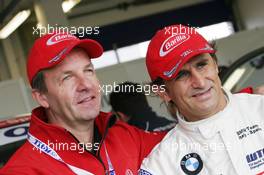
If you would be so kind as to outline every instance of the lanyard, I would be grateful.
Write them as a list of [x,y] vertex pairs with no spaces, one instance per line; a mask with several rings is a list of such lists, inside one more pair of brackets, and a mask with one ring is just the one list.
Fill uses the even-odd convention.
[[56,160],[61,162],[68,166],[75,174],[80,175],[95,175],[87,171],[74,166],[69,164],[64,161],[63,160],[56,152],[56,151],[51,148],[46,144],[35,137],[28,132],[28,138],[27,138],[30,143],[36,148],[42,152],[46,153],[49,156],[55,159]]
[[107,160],[108,163],[109,175],[116,175],[114,168],[112,164],[109,156],[106,148],[105,144],[104,142],[104,146]]

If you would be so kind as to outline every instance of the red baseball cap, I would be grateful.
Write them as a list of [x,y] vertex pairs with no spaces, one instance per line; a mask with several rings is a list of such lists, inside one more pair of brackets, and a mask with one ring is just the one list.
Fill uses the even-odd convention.
[[51,34],[47,34],[37,39],[34,44],[32,48],[28,57],[27,66],[27,73],[29,81],[32,87],[32,81],[35,75],[40,71],[44,69],[50,68],[60,63],[73,48],[78,47],[82,48],[86,51],[90,58],[97,58],[101,56],[103,52],[103,48],[97,41],[89,39],[85,39],[81,40],[73,35],[65,33],[53,33]]
[[205,39],[193,28],[185,26],[180,24],[181,25],[176,25],[168,26],[157,32],[151,40],[147,51],[146,60],[146,64],[148,72],[152,81],[156,80],[159,77],[165,80],[169,80],[173,79],[177,75],[179,71],[187,61],[188,61],[193,57],[202,53],[214,53],[216,52],[211,46],[206,39]]

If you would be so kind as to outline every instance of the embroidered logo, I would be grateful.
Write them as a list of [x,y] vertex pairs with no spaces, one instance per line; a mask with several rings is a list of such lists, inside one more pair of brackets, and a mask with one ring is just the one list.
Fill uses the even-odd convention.
[[182,61],[181,59],[171,70],[163,72],[163,75],[168,76],[166,77],[171,77],[176,71],[178,67]]
[[49,63],[57,62],[62,56],[66,51],[68,49],[66,48],[64,49],[56,56],[50,60],[49,59]]
[[47,40],[46,45],[51,46],[49,45],[53,45],[63,41],[68,40],[76,39],[78,38],[74,36],[69,34],[57,34],[51,37]]
[[180,165],[185,174],[190,175],[195,175],[199,173],[199,171],[200,173],[203,167],[203,163],[200,157],[197,153],[190,153],[186,155],[181,159],[181,161]]
[[153,175],[151,173],[145,170],[141,169],[139,171],[139,175]]
[[176,35],[173,35],[166,39],[162,44],[160,48],[160,49],[159,53],[160,57],[164,57],[165,56],[169,53],[174,49],[186,41],[190,38],[190,35],[186,34],[180,34]]

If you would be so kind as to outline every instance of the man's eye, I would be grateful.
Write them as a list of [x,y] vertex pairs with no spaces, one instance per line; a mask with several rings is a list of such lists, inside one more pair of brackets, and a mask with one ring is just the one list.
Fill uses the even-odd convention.
[[202,68],[208,64],[207,62],[200,62],[198,63],[197,64],[197,68],[201,69]]
[[71,75],[67,75],[63,77],[63,82],[65,80],[69,80],[72,76]]
[[189,72],[187,71],[180,71],[176,77],[175,80],[180,80],[188,76],[189,74]]
[[95,71],[92,69],[85,69],[84,71],[89,73],[93,73]]

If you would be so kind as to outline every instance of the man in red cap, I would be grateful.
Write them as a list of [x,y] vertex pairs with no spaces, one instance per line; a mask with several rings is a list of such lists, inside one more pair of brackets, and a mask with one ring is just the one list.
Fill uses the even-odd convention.
[[116,120],[115,116],[108,113],[100,112],[101,97],[99,83],[90,59],[96,58],[101,56],[103,52],[101,45],[97,42],[89,39],[81,40],[72,35],[61,33],[55,33],[53,34],[48,34],[36,40],[30,53],[27,64],[28,79],[32,88],[32,96],[37,101],[40,106],[32,111],[31,120],[26,143],[19,149],[4,167],[0,170],[0,174],[11,175],[20,175],[24,174],[31,175],[43,174],[62,175],[69,175],[76,174],[80,175],[125,174],[137,174],[141,161],[162,138],[164,134],[147,133]]
[[264,174],[264,97],[260,95],[242,94],[232,94],[228,91],[223,89],[218,74],[218,70],[217,61],[214,54],[216,52],[208,42],[198,33],[188,27],[180,25],[173,25],[165,28],[157,32],[150,42],[147,53],[146,62],[147,68],[153,84],[164,85],[166,90],[158,93],[162,99],[173,107],[177,117],[178,123],[152,151],[148,157],[144,159],[140,170],[140,174],[165,175],[185,174],[190,175],[198,174],[207,175],[213,175],[228,174],[232,175],[251,174]]

